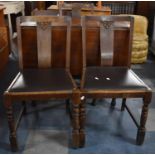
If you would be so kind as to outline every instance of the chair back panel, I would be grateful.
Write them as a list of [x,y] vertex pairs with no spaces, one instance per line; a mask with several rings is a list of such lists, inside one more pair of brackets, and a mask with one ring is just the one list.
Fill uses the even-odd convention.
[[[19,39],[20,35],[18,33],[18,48],[21,44],[21,49],[19,49],[19,59],[20,67],[21,69],[28,68],[38,68],[38,62],[37,45],[37,31],[35,27],[22,27],[21,32],[21,36],[22,40],[21,41]],[[19,43],[20,41],[21,43]]]
[[70,17],[61,17],[39,16],[32,16],[30,17],[19,17],[17,21],[18,39],[19,55],[20,67],[21,69],[26,68],[43,68],[58,67],[62,68],[66,67],[68,70],[70,66],[70,39],[71,31],[70,27],[71,25],[71,21]]
[[130,42],[131,42],[131,37],[132,39],[130,31],[126,30],[122,31],[118,30],[116,30],[114,36],[114,53],[113,62],[113,66],[126,66],[130,67],[131,63],[131,46],[132,46]]
[[114,54],[113,47],[114,49],[113,45],[114,39],[113,22],[111,21],[104,21],[100,23],[100,42],[101,58],[101,65],[107,66],[108,65],[113,65],[113,52]]
[[[87,29],[86,30],[86,56],[88,57],[84,58],[87,60],[87,65],[90,66],[100,65],[100,36],[99,38],[100,33],[99,28],[89,28]],[[84,52],[83,54],[83,59],[84,57]],[[84,48],[84,46],[81,47]],[[84,62],[83,63],[84,65]]]
[[87,16],[82,18],[82,31],[83,59],[83,67],[90,66],[103,65],[103,66],[107,65],[120,66],[126,66],[130,67],[131,51],[132,40],[133,24],[133,20],[132,18],[127,16],[123,17],[117,16],[104,16],[100,17],[94,16]]
[[37,25],[37,43],[38,59],[38,67],[41,68],[50,68],[52,64],[51,62],[52,58],[51,55],[52,57],[51,44],[51,35],[52,37],[51,30],[51,22],[44,23],[38,22]]

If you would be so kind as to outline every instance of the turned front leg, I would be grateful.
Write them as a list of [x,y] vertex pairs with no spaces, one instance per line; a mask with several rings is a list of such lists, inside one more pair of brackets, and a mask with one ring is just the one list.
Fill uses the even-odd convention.
[[140,125],[138,129],[137,135],[137,139],[136,142],[137,140],[137,145],[142,145],[144,141],[146,128],[145,127],[146,122],[148,113],[148,104],[144,103],[142,110],[140,122]]
[[148,114],[148,107],[151,99],[150,95],[148,98],[148,96],[144,98],[143,101],[143,105],[141,115],[140,121],[140,125],[138,129],[137,136],[137,140],[136,141],[137,145],[142,145],[144,141],[146,128],[145,127]]
[[114,107],[115,109],[116,102],[116,98],[112,98],[111,105],[112,110]]
[[72,143],[74,148],[78,148],[79,146],[79,135],[80,125],[79,118],[80,114],[79,116],[80,110],[80,92],[78,90],[74,90],[73,92],[72,103],[72,124],[73,128],[72,133]]
[[124,111],[126,102],[126,98],[123,98],[122,101],[121,111]]
[[69,114],[71,113],[70,108],[70,100],[68,99],[67,98],[65,102],[66,106],[66,113],[70,113]]
[[95,106],[96,104],[96,99],[93,99],[91,103],[92,106]]
[[16,136],[16,132],[14,120],[13,113],[13,108],[11,104],[11,101],[7,99],[5,101],[5,105],[7,114],[8,122],[10,132],[10,136],[9,137],[11,146],[11,150],[14,152],[18,150],[17,140]]
[[24,101],[22,101],[23,109],[23,114],[25,115],[27,112],[26,102]]
[[83,147],[85,144],[85,126],[86,114],[85,110],[86,112],[85,107],[85,102],[86,100],[84,96],[81,97],[80,112],[80,147]]

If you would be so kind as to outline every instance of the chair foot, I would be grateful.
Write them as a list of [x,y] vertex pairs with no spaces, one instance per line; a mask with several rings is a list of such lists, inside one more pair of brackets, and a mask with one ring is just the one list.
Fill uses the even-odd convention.
[[142,145],[144,141],[145,135],[145,129],[141,130],[142,129],[138,129],[136,143],[138,145]]
[[73,131],[72,134],[72,147],[75,148],[79,148],[79,131]]
[[114,98],[112,98],[111,104],[111,108],[114,109],[116,104],[116,99]]
[[10,136],[10,137],[11,151],[13,152],[17,152],[18,150],[18,146],[16,136]]
[[125,110],[126,98],[123,98],[122,101],[121,111],[124,111]]
[[84,130],[80,130],[79,137],[80,138],[79,141],[79,147],[84,147],[85,143],[85,134]]

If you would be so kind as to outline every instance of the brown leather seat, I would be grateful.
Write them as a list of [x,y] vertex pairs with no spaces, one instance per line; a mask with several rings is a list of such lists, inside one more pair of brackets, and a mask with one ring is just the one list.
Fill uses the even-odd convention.
[[84,89],[87,90],[89,89],[89,91],[94,90],[92,91],[99,90],[118,90],[123,89],[124,91],[127,90],[137,90],[141,89],[146,90],[146,85],[134,74],[132,70],[127,68],[128,67],[87,67],[85,74],[85,76]]
[[26,69],[19,73],[19,74],[17,79],[10,89],[10,92],[32,92],[49,91],[54,91],[67,90],[71,92],[72,92],[73,85],[67,73],[64,69]]

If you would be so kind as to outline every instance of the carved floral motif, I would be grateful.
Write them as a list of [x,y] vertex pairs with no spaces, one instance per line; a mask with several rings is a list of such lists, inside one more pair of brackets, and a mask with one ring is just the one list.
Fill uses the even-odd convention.
[[42,30],[46,30],[51,24],[51,22],[38,22],[37,24]]
[[112,27],[113,23],[113,21],[103,21],[102,24],[103,28],[106,29],[110,29]]

